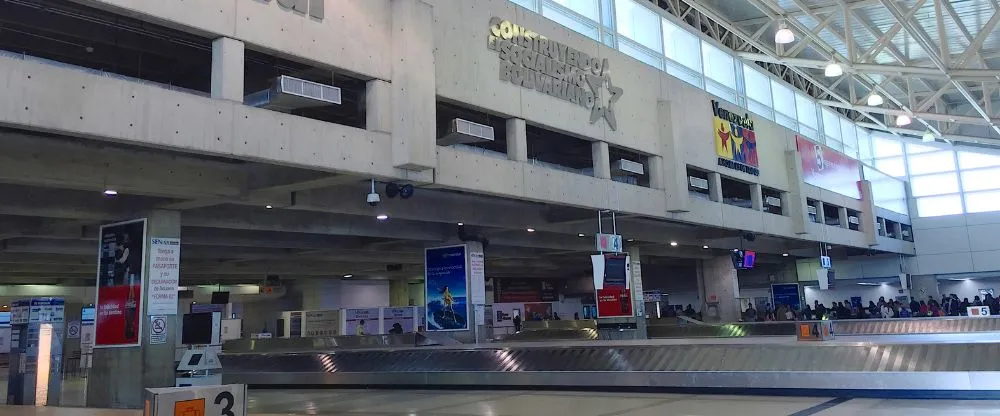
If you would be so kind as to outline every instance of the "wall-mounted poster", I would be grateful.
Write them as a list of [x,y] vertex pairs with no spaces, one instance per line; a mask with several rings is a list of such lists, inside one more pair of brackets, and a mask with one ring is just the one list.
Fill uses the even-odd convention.
[[132,221],[102,226],[99,235],[100,241],[97,283],[95,342],[95,348],[110,347],[139,346],[142,323],[140,316],[142,310],[145,255],[146,219]]
[[414,332],[415,327],[414,320],[414,307],[390,307],[382,309],[383,323],[383,332],[390,334],[401,334]]
[[353,335],[357,336],[368,335],[374,335],[379,333],[379,328],[380,308],[365,308],[361,309],[344,309],[345,319],[345,326],[344,335]]
[[801,136],[796,136],[796,145],[801,163],[803,178],[805,183],[849,197],[857,199],[861,198],[858,182],[862,180],[861,173],[861,167],[858,161],[821,144],[814,143]]
[[469,310],[467,301],[468,287],[468,268],[466,250],[466,245],[433,248],[425,250],[425,283],[426,329],[430,331],[446,331],[469,330]]

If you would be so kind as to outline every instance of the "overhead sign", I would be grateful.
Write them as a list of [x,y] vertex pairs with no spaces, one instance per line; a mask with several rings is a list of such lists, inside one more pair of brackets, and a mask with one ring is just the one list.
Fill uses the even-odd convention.
[[832,266],[832,261],[830,257],[828,256],[820,256],[820,264],[822,268],[826,269],[830,269]]
[[611,130],[618,130],[613,106],[623,94],[623,89],[614,85],[611,80],[609,63],[606,58],[592,57],[586,53],[547,38],[533,31],[498,17],[492,17],[489,23],[488,49],[497,52],[500,60],[499,79],[504,81],[549,95],[590,110],[590,124],[603,118]]
[[753,120],[748,112],[743,115],[731,112],[722,106],[718,101],[711,100],[714,124],[714,138],[718,159],[718,165],[756,176],[760,175],[756,137]]
[[803,179],[805,183],[855,199],[861,199],[861,194],[857,183],[862,180],[861,173],[861,167],[858,161],[851,158],[846,155],[820,144],[814,143],[801,136],[796,136],[796,144],[802,169]]
[[138,346],[140,342],[143,281],[144,281],[146,219],[102,226],[99,233],[100,243],[97,283],[95,347],[126,346]]
[[622,235],[598,233],[595,238],[596,242],[596,248],[598,252],[604,252],[619,253],[623,251]]
[[150,243],[150,264],[149,268],[150,274],[149,278],[147,308],[147,315],[176,315],[178,308],[178,299],[180,256],[180,239],[174,238],[151,238]]

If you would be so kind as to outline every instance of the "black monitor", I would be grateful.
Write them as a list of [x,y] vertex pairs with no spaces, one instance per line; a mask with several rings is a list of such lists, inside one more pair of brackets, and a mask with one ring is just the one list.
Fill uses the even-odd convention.
[[213,325],[213,313],[192,313],[183,315],[181,343],[185,345],[208,345],[212,344]]
[[628,284],[626,274],[627,276],[627,257],[623,255],[605,255],[604,283],[604,287],[626,287]]
[[226,291],[224,292],[213,292],[211,298],[211,304],[222,305],[229,304],[230,292]]

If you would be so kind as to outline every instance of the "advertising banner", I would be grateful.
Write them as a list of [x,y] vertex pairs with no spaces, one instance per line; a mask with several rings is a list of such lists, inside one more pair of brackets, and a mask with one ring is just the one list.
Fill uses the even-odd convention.
[[174,238],[151,238],[150,243],[150,272],[148,289],[147,315],[176,315],[178,308],[178,298],[180,255],[180,239]]
[[503,303],[538,302],[554,302],[559,300],[559,293],[557,284],[553,280],[539,279],[498,279],[496,282],[496,302]]
[[524,320],[532,321],[553,320],[553,308],[551,303],[526,303],[524,306]]
[[597,318],[622,317],[629,317],[633,315],[633,305],[630,267],[630,258],[626,255],[595,255],[591,256],[593,268],[597,314]]
[[788,284],[771,284],[772,292],[775,309],[779,305],[791,306],[793,309],[798,310],[801,306],[801,299],[799,291],[799,285],[796,283],[790,283]]
[[759,176],[759,163],[754,123],[748,112],[743,115],[732,112],[721,106],[719,102],[713,100],[712,105],[714,129],[714,139],[716,151],[718,158],[718,165],[724,167],[756,176]]
[[494,317],[493,328],[513,327],[513,316],[520,316],[521,312],[524,308],[524,304],[520,303],[494,303],[492,308]]
[[464,245],[433,248],[425,250],[425,282],[426,330],[431,331],[446,331],[469,330],[469,309],[467,301],[468,287],[468,267],[466,259],[466,249]]
[[631,291],[628,287],[613,288],[607,287],[602,289],[597,290],[597,313],[599,318],[620,317],[629,317],[633,315],[632,306]]
[[391,307],[382,309],[383,322],[384,332],[390,334],[398,334],[414,332],[415,327],[414,320],[415,316],[414,311],[415,307]]
[[140,316],[142,310],[144,270],[146,219],[132,221],[102,226],[99,233],[100,245],[98,265],[95,334],[95,348],[108,347],[139,346],[142,323]]
[[379,320],[380,308],[360,308],[358,309],[345,309],[345,335],[353,335],[357,336],[366,335],[374,335],[379,333]]
[[814,143],[801,136],[796,136],[796,145],[800,158],[804,182],[854,199],[861,199],[861,194],[857,183],[862,180],[860,162],[821,144]]

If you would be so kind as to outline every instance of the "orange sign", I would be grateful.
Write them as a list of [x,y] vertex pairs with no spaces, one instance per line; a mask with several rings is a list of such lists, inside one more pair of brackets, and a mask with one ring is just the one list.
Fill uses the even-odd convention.
[[174,416],[205,416],[205,398],[198,399],[183,401],[179,401],[175,403],[174,410]]
[[810,324],[800,324],[800,336],[803,338],[809,338],[811,334],[810,328]]

